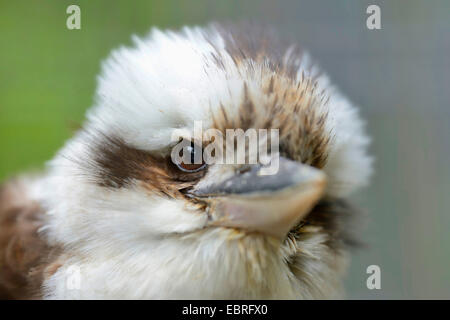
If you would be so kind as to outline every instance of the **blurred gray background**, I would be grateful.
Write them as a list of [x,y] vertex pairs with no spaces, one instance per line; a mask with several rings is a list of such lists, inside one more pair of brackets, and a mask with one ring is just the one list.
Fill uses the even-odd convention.
[[[283,36],[294,39],[307,50],[340,89],[360,107],[373,140],[371,151],[376,157],[376,169],[372,185],[353,197],[354,201],[367,212],[370,221],[362,233],[369,246],[355,252],[347,281],[348,297],[367,299],[392,298],[450,298],[450,171],[449,167],[450,143],[450,1],[348,1],[321,0],[299,1],[247,0],[233,1],[106,1],[12,1],[0,0],[0,30],[1,34],[0,71],[0,180],[26,169],[41,167],[71,134],[70,125],[81,121],[84,112],[91,104],[100,62],[112,48],[124,43],[129,44],[131,33],[144,34],[153,26],[176,28],[186,24],[202,24],[212,21],[257,21],[276,27]],[[82,9],[82,30],[70,31],[65,27],[67,5],[77,3]],[[366,267],[373,264],[381,266],[381,290],[368,290],[366,286]],[[366,9],[372,3],[381,7],[381,30],[367,30],[366,25]]]

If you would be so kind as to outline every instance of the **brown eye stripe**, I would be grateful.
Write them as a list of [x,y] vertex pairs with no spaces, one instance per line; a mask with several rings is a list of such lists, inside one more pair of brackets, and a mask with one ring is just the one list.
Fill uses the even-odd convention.
[[82,167],[87,174],[86,179],[92,180],[98,185],[109,188],[121,188],[138,183],[150,191],[172,197],[180,196],[180,190],[190,187],[204,175],[204,171],[198,171],[193,173],[181,171],[171,160],[170,156],[164,156],[134,148],[128,145],[120,138],[108,136],[98,132],[90,132],[91,138],[89,139],[88,154],[80,154],[77,159],[70,159],[77,165]]

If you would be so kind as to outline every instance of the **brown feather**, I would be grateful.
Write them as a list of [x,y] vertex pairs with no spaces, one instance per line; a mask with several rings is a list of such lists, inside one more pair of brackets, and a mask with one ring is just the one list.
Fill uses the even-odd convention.
[[40,289],[44,276],[44,271],[49,260],[50,254],[52,251],[38,233],[38,229],[43,225],[43,211],[40,205],[36,202],[29,199],[26,193],[26,188],[23,181],[16,180],[3,185],[0,189],[0,299],[32,299],[41,297]]

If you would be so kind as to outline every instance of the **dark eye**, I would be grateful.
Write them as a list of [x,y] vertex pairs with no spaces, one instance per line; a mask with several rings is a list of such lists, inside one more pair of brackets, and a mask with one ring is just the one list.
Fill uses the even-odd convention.
[[[188,152],[189,154],[185,155],[191,160],[186,163],[184,162],[177,164],[177,166],[181,171],[190,173],[197,172],[202,170],[206,167],[206,163],[203,161],[202,148],[197,146],[196,147],[194,143],[191,143],[191,145],[184,149],[183,152]],[[195,163],[195,159],[197,158],[201,159],[201,163]],[[196,152],[201,152],[197,156]]]

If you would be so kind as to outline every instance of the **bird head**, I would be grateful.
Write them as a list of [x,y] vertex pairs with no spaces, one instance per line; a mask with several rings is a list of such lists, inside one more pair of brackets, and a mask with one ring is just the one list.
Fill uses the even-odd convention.
[[[170,298],[303,298],[336,296],[345,263],[348,228],[349,207],[345,203],[346,196],[366,183],[370,172],[370,158],[367,154],[368,139],[357,111],[329,82],[326,76],[317,70],[306,54],[292,47],[282,46],[276,38],[218,26],[203,28],[185,28],[178,32],[153,30],[144,38],[133,37],[133,46],[116,49],[102,66],[94,107],[89,110],[84,128],[69,142],[51,163],[52,200],[46,201],[52,215],[47,231],[49,239],[70,249],[72,254],[94,257],[116,271],[107,271],[111,278],[128,279],[129,292],[123,285],[115,296]],[[245,143],[240,145],[235,130],[242,130]],[[226,161],[228,154],[244,154],[242,162],[232,156]],[[188,157],[175,162],[174,154]],[[206,160],[205,153],[215,156]],[[268,151],[261,157],[260,150]]]

